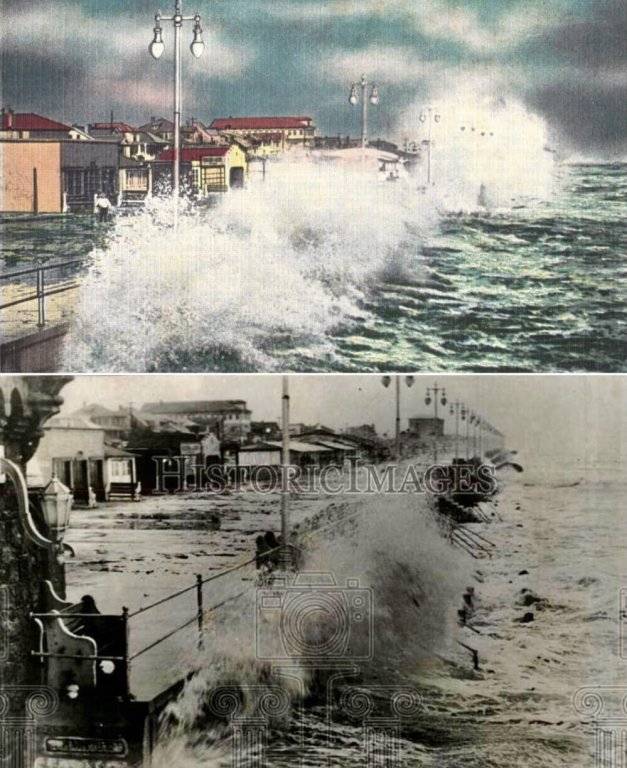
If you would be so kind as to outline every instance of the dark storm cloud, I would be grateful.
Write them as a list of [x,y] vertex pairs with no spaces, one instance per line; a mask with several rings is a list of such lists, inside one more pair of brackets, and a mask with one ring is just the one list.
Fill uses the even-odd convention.
[[593,6],[593,18],[568,21],[552,30],[544,39],[546,44],[555,55],[579,66],[593,69],[607,65],[627,63],[627,6],[623,0],[599,0]]
[[525,90],[526,101],[545,117],[556,131],[575,149],[610,156],[627,152],[627,8],[623,0],[598,0],[591,8],[592,15],[586,17],[568,18],[518,49],[516,56],[527,56],[533,61],[543,63],[543,74],[537,80],[531,79]]
[[57,115],[71,114],[82,108],[82,99],[80,95],[88,85],[78,57],[60,58],[54,54],[40,53],[33,53],[27,57],[14,52],[4,52],[1,57],[2,92],[5,106],[11,106],[17,110],[34,111]]
[[582,77],[579,82],[566,85],[560,83],[533,89],[527,95],[528,103],[546,117],[576,149],[602,154],[613,155],[623,153],[627,150],[626,128],[627,124],[627,86],[617,87],[606,86],[602,83],[589,83]]
[[[208,54],[197,62],[185,58],[186,110],[206,120],[221,114],[284,112],[311,112],[323,132],[356,134],[358,115],[347,106],[346,89],[364,68],[381,83],[382,106],[371,114],[373,135],[391,134],[401,112],[413,101],[433,98],[445,76],[453,87],[461,76],[492,79],[505,94],[516,93],[544,116],[553,128],[576,150],[608,154],[627,151],[624,134],[627,69],[625,50],[627,19],[623,0],[458,0],[385,1],[315,0],[229,0],[229,4],[198,0],[204,20]],[[170,0],[2,0],[1,78],[4,101],[19,110],[40,111],[58,119],[86,122],[102,118],[112,107],[120,118],[141,123],[149,115],[170,110],[169,53],[157,64],[146,53],[156,7],[171,8]],[[186,10],[196,6],[186,0]]]

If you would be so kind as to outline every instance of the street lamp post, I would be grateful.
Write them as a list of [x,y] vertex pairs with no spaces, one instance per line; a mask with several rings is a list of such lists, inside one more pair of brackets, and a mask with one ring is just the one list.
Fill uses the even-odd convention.
[[467,462],[470,458],[470,450],[471,452],[470,443],[470,426],[474,419],[474,412],[468,410],[467,414],[466,429],[466,456]]
[[289,381],[288,376],[283,376],[282,383],[282,472],[281,495],[281,536],[282,540],[281,557],[282,565],[285,570],[289,569],[291,564],[290,551],[290,539],[288,497],[288,487],[290,460],[290,435],[289,430],[290,408]]
[[[472,457],[476,456],[477,452],[477,430],[479,419],[479,415],[472,410],[469,421],[472,427],[472,432],[471,436],[472,444],[472,449],[471,448],[469,443],[469,451],[472,450],[472,455]],[[467,458],[471,458],[470,454]]]
[[[400,425],[401,421],[400,410],[400,377],[398,373],[395,377],[395,404],[396,408],[395,427],[395,450],[396,460],[399,461],[401,457],[400,432]],[[405,382],[407,387],[412,387],[415,380],[413,376],[409,375],[405,377]],[[386,388],[391,384],[391,376],[382,376],[382,385]]]
[[[438,394],[441,392],[439,403],[444,407],[447,403],[445,388],[438,386],[436,381],[432,388],[426,388],[425,403],[428,407],[433,399],[434,406],[434,415],[436,422],[438,418]],[[437,464],[438,457],[437,446],[437,435],[434,427],[434,439],[433,444],[434,464]]]
[[459,433],[460,411],[462,421],[465,420],[465,414],[464,405],[458,401],[450,405],[450,415],[455,415],[455,450],[454,459],[459,458]]
[[174,103],[173,107],[174,119],[173,174],[173,194],[176,200],[180,194],[180,136],[182,99],[181,78],[181,31],[184,21],[194,21],[193,38],[190,48],[192,55],[197,58],[201,56],[205,48],[202,36],[201,17],[197,12],[192,16],[182,16],[182,0],[175,0],[174,16],[162,16],[159,10],[155,16],[154,38],[149,47],[150,54],[158,60],[166,49],[162,37],[161,21],[172,21],[174,28]]
[[[369,84],[364,74],[362,75],[360,83],[352,83],[349,99],[351,105],[356,106],[359,102],[358,87],[361,87],[361,102],[362,108],[361,131],[361,138],[362,160],[365,158],[365,152],[367,141],[367,119],[368,101],[373,105],[379,104],[379,92],[375,83]],[[367,88],[370,84],[371,89],[369,99],[367,96]]]
[[421,113],[419,118],[421,123],[427,123],[428,137],[426,141],[427,145],[427,186],[431,186],[432,168],[432,157],[431,153],[432,143],[432,127],[434,122],[439,124],[441,117],[432,107],[428,107],[426,111]]

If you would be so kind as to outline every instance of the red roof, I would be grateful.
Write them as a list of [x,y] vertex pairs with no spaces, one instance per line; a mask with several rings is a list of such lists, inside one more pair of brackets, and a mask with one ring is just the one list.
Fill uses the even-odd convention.
[[[33,131],[59,131],[68,132],[71,127],[34,113],[13,113],[11,115],[5,111],[2,115],[2,130]],[[9,123],[12,116],[12,124]]]
[[[180,159],[184,162],[199,161],[206,157],[224,157],[228,152],[231,146],[217,146],[213,147],[205,147],[181,148]],[[172,162],[174,155],[174,149],[167,149],[158,156],[157,160],[164,162]]]
[[249,130],[260,129],[297,129],[310,126],[313,118],[304,116],[285,116],[281,117],[232,117],[215,119],[210,126],[219,130],[237,129],[245,129]]

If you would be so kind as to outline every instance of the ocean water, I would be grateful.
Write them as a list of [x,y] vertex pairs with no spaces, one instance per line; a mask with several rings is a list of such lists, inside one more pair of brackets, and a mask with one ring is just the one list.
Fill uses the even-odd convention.
[[479,371],[621,371],[625,369],[625,278],[627,165],[554,165],[552,159],[538,167],[538,186],[490,178],[479,171],[444,169],[431,192],[421,193],[415,178],[382,183],[369,174],[298,160],[270,166],[267,181],[221,198],[211,207],[182,210],[175,228],[169,202],[154,200],[143,212],[100,227],[88,217],[34,221],[4,221],[0,226],[0,265],[4,271],[33,262],[35,255],[49,260],[82,254],[85,258],[72,334],[66,347],[64,366],[76,371],[222,371],[245,370],[341,371],[420,370]]
[[[192,662],[197,672],[170,711],[154,765],[207,766],[248,765],[259,759],[272,768],[298,766],[478,766],[536,768],[610,766],[594,750],[598,728],[627,730],[621,702],[627,691],[621,647],[620,590],[627,577],[624,555],[627,538],[621,508],[626,488],[617,461],[604,465],[528,466],[523,474],[505,477],[492,522],[474,526],[494,544],[492,557],[476,561],[448,543],[422,497],[405,496],[347,500],[292,499],[291,506],[298,522],[313,515],[326,533],[312,539],[302,568],[309,573],[333,575],[336,585],[367,590],[372,624],[354,620],[350,645],[343,645],[343,663],[333,670],[306,664],[296,655],[278,664],[282,672],[273,674],[259,656],[279,656],[291,632],[300,632],[308,649],[329,638],[312,633],[328,615],[329,586],[308,592],[294,623],[260,619],[254,584],[238,575],[239,586],[248,585],[247,593],[210,614],[204,652],[199,657],[170,645],[165,666]],[[160,499],[159,523],[148,514],[152,501],[121,507],[119,515],[74,522],[69,539],[78,552],[69,588],[83,591],[87,582],[97,597],[105,584],[106,600],[115,600],[116,586],[134,580],[151,590],[169,580],[171,590],[190,580],[192,569],[223,568],[252,549],[256,534],[278,525],[278,498],[268,498],[258,507],[246,497]],[[197,513],[196,524],[209,510],[219,510],[225,522],[220,532],[208,532],[181,515],[190,506]],[[466,587],[476,589],[472,629],[460,629],[455,618]],[[470,655],[460,642],[478,650],[480,670],[473,670]],[[137,546],[133,529],[141,520],[143,546]],[[533,622],[519,622],[531,610]],[[140,601],[161,596],[140,594]],[[601,699],[603,712],[592,706]]]

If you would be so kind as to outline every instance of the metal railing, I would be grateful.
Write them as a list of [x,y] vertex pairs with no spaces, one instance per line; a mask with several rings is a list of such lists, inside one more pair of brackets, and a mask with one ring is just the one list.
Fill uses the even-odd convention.
[[[70,606],[60,611],[44,613],[30,613],[32,619],[53,618],[67,620],[85,618],[114,619],[122,621],[126,638],[123,655],[110,655],[104,654],[84,655],[36,651],[31,651],[32,656],[42,659],[54,658],[96,662],[107,661],[121,662],[123,666],[125,696],[131,696],[130,675],[131,663],[136,659],[172,637],[184,629],[195,623],[198,629],[197,646],[200,651],[204,646],[204,620],[206,615],[218,609],[227,603],[244,595],[252,586],[226,598],[208,608],[204,607],[203,589],[204,585],[252,564],[256,562],[258,557],[254,556],[238,563],[232,567],[206,577],[197,573],[195,583],[157,600],[132,612],[125,606],[120,614],[86,614],[75,612],[75,606]],[[179,598],[193,590],[196,592],[196,613],[182,624],[164,634],[132,654],[129,648],[131,620],[164,604]]]
[[83,264],[85,260],[79,259],[53,264],[41,264],[36,267],[0,274],[0,281],[7,281],[32,275],[35,275],[35,292],[0,304],[0,311],[23,304],[36,301],[38,313],[38,327],[43,328],[46,324],[46,298],[52,296],[79,288],[79,283],[73,280],[73,276],[66,282],[53,284],[48,288],[49,281],[46,280],[46,274],[54,270],[61,270]]
[[196,614],[182,624],[133,654],[129,659],[129,663],[192,624],[197,623],[198,635],[197,645],[200,650],[204,644],[204,618],[206,614],[216,610],[232,600],[239,598],[246,592],[248,588],[223,600],[207,609],[204,608],[204,600],[203,589],[204,585],[237,571],[256,562],[258,557],[254,556],[240,562],[232,567],[206,577],[197,573],[195,583],[157,600],[128,614],[128,619],[131,620],[140,615],[178,598],[194,589],[196,593]]

